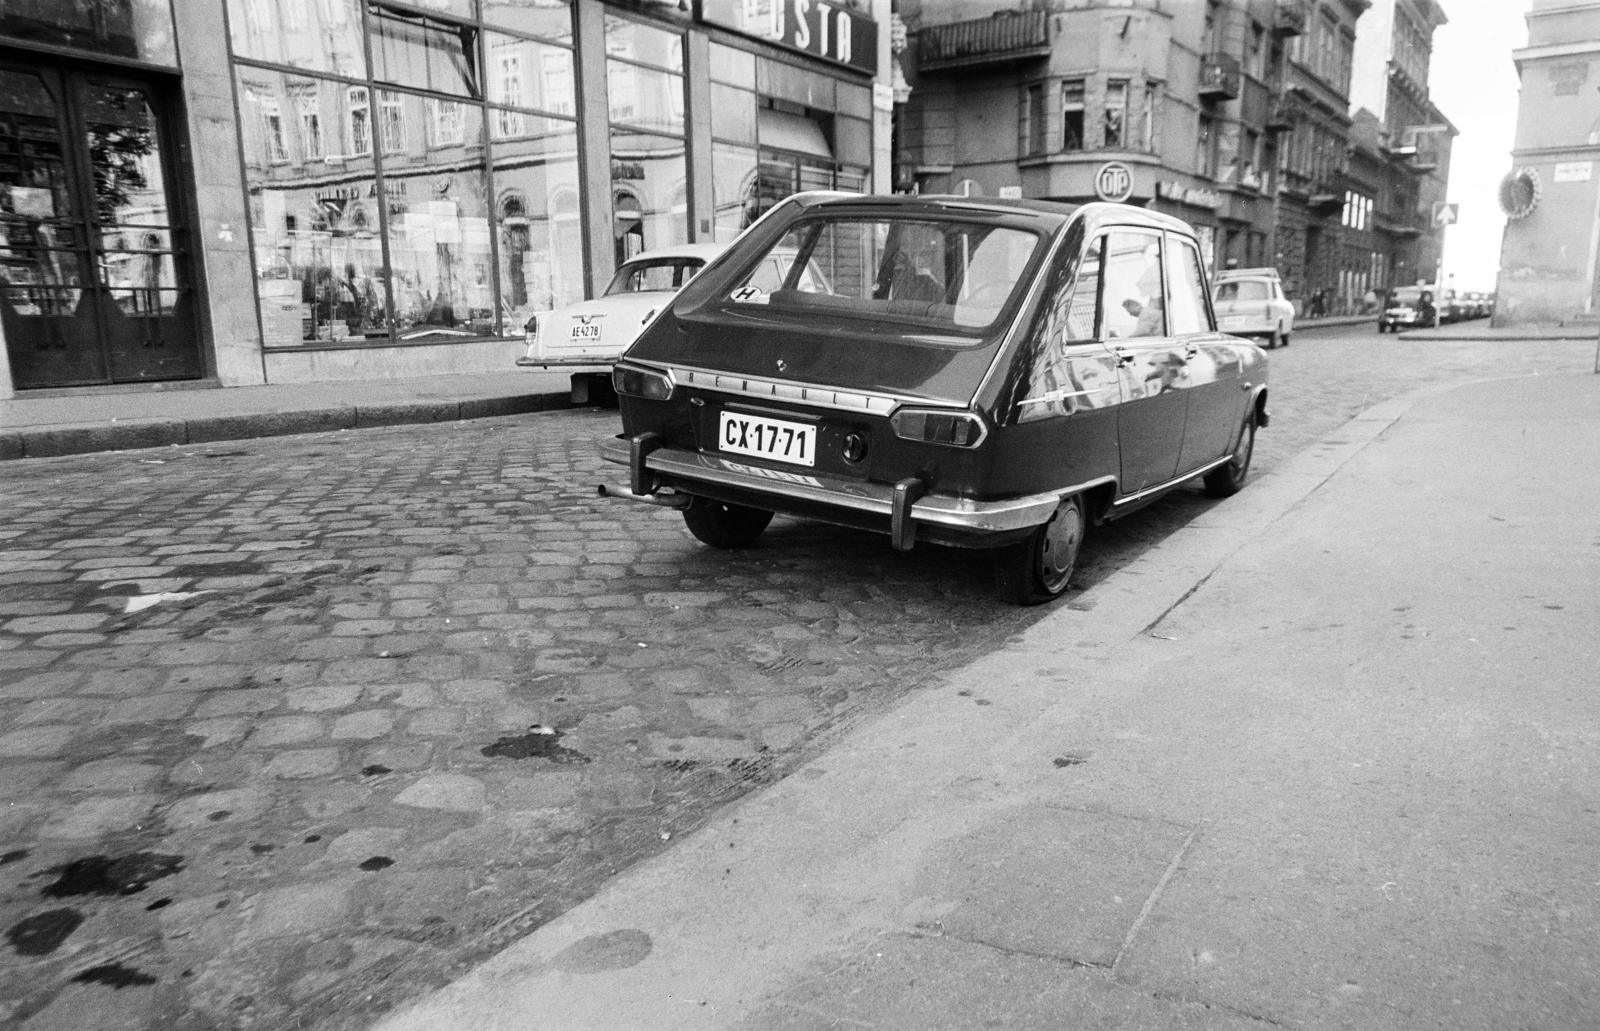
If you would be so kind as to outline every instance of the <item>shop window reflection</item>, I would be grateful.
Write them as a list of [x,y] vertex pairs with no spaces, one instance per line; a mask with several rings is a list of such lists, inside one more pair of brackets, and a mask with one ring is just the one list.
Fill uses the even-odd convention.
[[578,202],[580,191],[575,123],[529,115],[522,117],[516,137],[505,137],[498,122],[499,111],[491,112],[491,124],[494,128],[494,177],[497,190],[496,212],[500,233],[500,285],[506,324],[510,332],[520,331],[528,315],[580,300],[584,297],[584,266]]
[[[494,295],[485,168],[482,158],[484,129],[482,109],[463,108],[461,122],[463,144],[459,147],[409,149],[403,133],[392,149],[386,132],[383,153],[386,171],[384,186],[394,305],[393,331],[404,340],[491,335],[495,330]],[[391,94],[407,106],[422,107],[422,98],[407,94]]]

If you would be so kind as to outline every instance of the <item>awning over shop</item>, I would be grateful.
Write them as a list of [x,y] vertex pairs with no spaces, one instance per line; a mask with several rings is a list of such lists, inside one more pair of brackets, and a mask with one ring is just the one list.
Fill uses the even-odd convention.
[[758,112],[758,137],[761,148],[788,151],[805,155],[832,159],[833,153],[820,125],[807,117],[770,109],[763,109]]

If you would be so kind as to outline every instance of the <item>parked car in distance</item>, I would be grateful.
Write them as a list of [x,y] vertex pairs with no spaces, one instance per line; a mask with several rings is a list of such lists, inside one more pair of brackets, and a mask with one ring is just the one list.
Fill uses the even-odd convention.
[[573,369],[573,401],[580,403],[590,400],[589,379],[596,376],[608,388],[610,365],[632,344],[650,315],[661,308],[670,297],[726,248],[724,244],[687,244],[642,252],[619,266],[602,296],[529,316],[524,326],[526,353],[515,362],[519,367],[539,369],[564,368]]
[[1436,288],[1429,285],[1402,286],[1391,291],[1385,301],[1378,322],[1379,332],[1397,332],[1404,329],[1437,327],[1440,323],[1440,313],[1435,303]]
[[1228,333],[1263,339],[1269,348],[1289,345],[1295,313],[1293,304],[1285,297],[1277,268],[1227,269],[1216,274],[1214,286],[1214,302],[1218,328]]
[[[690,533],[706,544],[730,549],[754,542],[778,512],[881,532],[898,551],[925,542],[989,550],[1000,594],[1021,604],[1049,601],[1067,590],[1084,537],[1094,523],[1121,516],[1198,477],[1215,497],[1232,495],[1246,483],[1257,429],[1267,423],[1267,358],[1259,347],[1214,326],[1199,242],[1187,223],[1146,209],[1099,202],[1073,207],[1035,201],[807,193],[780,202],[666,305],[612,370],[623,432],[601,445],[601,456],[625,469],[625,479],[601,485],[602,494],[680,509]],[[774,256],[790,254],[781,282],[761,281]]]

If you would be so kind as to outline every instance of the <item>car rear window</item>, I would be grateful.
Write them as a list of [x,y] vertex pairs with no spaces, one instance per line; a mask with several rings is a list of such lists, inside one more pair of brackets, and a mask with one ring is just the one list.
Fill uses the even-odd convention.
[[972,222],[869,218],[841,215],[798,221],[728,294],[730,303],[768,306],[772,313],[793,312],[797,318],[841,316],[906,322],[947,331],[975,332],[991,325],[1022,290],[1031,259],[1044,238],[1030,231]]
[[679,289],[706,264],[700,258],[680,258],[627,262],[619,268],[605,291],[605,295],[652,291],[670,291]]
[[1217,289],[1216,298],[1219,302],[1242,301],[1263,301],[1270,298],[1268,283],[1258,280],[1241,280],[1221,283]]

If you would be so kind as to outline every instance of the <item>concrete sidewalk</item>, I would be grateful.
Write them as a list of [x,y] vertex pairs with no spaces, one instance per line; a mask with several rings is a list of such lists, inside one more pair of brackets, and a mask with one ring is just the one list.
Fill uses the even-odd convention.
[[1594,614],[1600,607],[1600,465],[1583,457],[1600,453],[1600,376],[1533,376],[1441,388],[1376,407],[997,649],[847,735],[782,782],[748,799],[445,989],[380,1024],[387,1031],[548,1027],[564,1031],[1009,1028],[1405,1029],[1592,1028],[1600,1006],[1600,900],[1593,857],[1600,854],[1600,695]]
[[280,384],[229,388],[99,389],[65,395],[22,397],[0,401],[0,459],[30,458],[402,424],[451,421],[566,407],[571,394],[568,372],[532,372],[509,367],[505,373],[351,382]]

